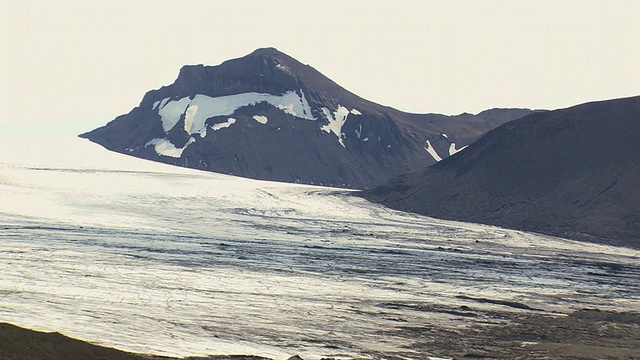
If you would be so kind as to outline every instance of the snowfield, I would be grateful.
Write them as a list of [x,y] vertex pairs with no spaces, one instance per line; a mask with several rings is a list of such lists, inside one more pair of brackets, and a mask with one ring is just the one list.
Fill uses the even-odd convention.
[[[303,91],[299,89],[299,94],[294,91],[289,91],[280,96],[263,93],[252,92],[218,97],[211,97],[206,95],[198,94],[193,97],[184,97],[178,100],[171,100],[167,98],[155,102],[152,106],[152,111],[157,111],[161,119],[163,130],[167,133],[177,125],[181,118],[184,118],[184,131],[191,135],[199,134],[203,139],[207,134],[206,119],[218,116],[229,116],[236,112],[239,108],[265,102],[283,111],[283,112],[301,119],[310,120],[316,120],[307,101]],[[184,150],[191,144],[196,141],[193,137],[181,148],[177,148],[168,138],[156,138],[147,142],[145,146],[153,145],[157,154],[169,157],[180,158]],[[210,127],[215,131],[227,128],[237,120],[229,117],[227,122],[216,124]],[[266,116],[256,115],[252,118],[263,125],[269,121]]]
[[[75,138],[28,138],[2,141],[0,150],[0,320],[44,331],[58,331],[73,337],[130,351],[180,356],[214,354],[251,354],[282,358],[298,353],[304,358],[360,356],[411,349],[413,339],[395,328],[415,326],[467,327],[470,319],[450,313],[418,311],[419,306],[441,305],[516,312],[524,310],[468,300],[482,298],[522,303],[543,311],[560,313],[587,307],[622,310],[640,309],[640,259],[637,251],[578,242],[486,226],[438,220],[390,210],[335,189],[258,181],[162,165],[110,152],[86,140]],[[203,104],[199,104],[189,128],[197,133]],[[156,107],[167,110],[171,105],[165,100]]]

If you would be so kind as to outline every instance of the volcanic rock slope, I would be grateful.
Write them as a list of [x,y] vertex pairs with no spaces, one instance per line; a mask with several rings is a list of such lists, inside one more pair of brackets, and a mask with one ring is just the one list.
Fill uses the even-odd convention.
[[187,167],[258,179],[353,188],[367,188],[382,183],[396,175],[428,166],[456,152],[496,126],[530,113],[528,109],[492,109],[476,115],[466,114],[451,116],[432,114],[409,114],[365,100],[344,89],[316,70],[273,48],[264,48],[241,58],[227,61],[217,66],[184,66],[173,84],[148,92],[140,104],[129,113],[118,117],[102,127],[81,135],[111,150],[139,157]]
[[422,171],[402,175],[363,194],[366,198],[395,208],[440,218],[489,224],[582,240],[594,241],[640,248],[640,97],[619,99],[589,103],[551,112],[532,114],[501,126],[491,131],[464,151]]

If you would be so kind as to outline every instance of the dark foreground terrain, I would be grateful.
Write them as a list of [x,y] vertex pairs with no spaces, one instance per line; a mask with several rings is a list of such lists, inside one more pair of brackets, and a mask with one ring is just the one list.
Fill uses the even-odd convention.
[[[0,323],[0,359],[7,360],[102,360],[171,360],[175,358],[150,355],[134,354],[118,350],[95,345],[67,337],[58,333],[47,333],[29,330],[5,323]],[[258,360],[266,358],[254,356],[220,356],[187,358],[188,360],[207,359],[230,360]]]
[[[414,356],[417,349],[425,358],[436,357],[459,359],[635,359],[640,358],[640,312],[613,312],[594,309],[583,309],[567,315],[549,315],[530,308],[524,304],[505,302],[504,307],[523,309],[521,313],[507,312],[479,311],[467,306],[455,308],[436,307],[427,309],[415,304],[389,303],[388,307],[415,307],[417,311],[448,313],[455,316],[463,315],[474,321],[474,325],[456,330],[440,328],[431,324],[420,327],[400,327],[398,331],[412,333],[416,340],[410,353]],[[55,333],[45,333],[28,330],[4,323],[0,327],[0,359],[56,360],[83,359],[118,360],[170,360],[175,358],[135,354],[93,345]],[[193,357],[185,359],[253,360],[266,359],[258,356],[235,355],[227,356]],[[406,357],[402,353],[372,355],[371,358],[401,359]],[[489,299],[467,298],[473,302],[481,303]],[[296,355],[291,359],[300,359]]]

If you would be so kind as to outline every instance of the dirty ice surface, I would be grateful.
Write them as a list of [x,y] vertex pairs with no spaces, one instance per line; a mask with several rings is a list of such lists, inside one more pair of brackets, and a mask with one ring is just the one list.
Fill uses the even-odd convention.
[[[451,315],[415,310],[421,305],[438,304],[506,309],[491,303],[469,303],[469,297],[521,302],[548,312],[564,312],[585,307],[622,310],[640,307],[638,253],[628,249],[594,245],[485,226],[443,221],[389,210],[333,189],[257,181],[173,167],[109,152],[85,140],[75,138],[6,140],[0,146],[0,320],[45,331],[58,331],[77,338],[130,351],[181,356],[240,353],[285,358],[296,353],[309,358],[374,355],[409,350],[413,339],[394,328],[404,326],[465,326],[469,320]],[[409,303],[415,306],[388,306]]]

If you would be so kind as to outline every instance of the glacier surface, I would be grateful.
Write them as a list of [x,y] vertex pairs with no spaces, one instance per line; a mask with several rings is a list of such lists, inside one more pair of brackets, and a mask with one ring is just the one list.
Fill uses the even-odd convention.
[[[466,326],[468,319],[449,314],[417,311],[418,306],[392,306],[388,304],[431,304],[468,305],[465,296],[517,301],[551,313],[592,306],[604,309],[636,309],[640,307],[638,255],[634,250],[578,242],[486,226],[445,221],[390,210],[335,189],[250,180],[174,167],[109,152],[94,144],[77,138],[53,139],[4,140],[0,149],[0,320],[40,330],[61,332],[70,336],[130,351],[178,356],[245,353],[282,358],[298,353],[304,358],[358,356],[409,350],[414,339],[395,329],[414,326]],[[602,262],[621,265],[618,275],[602,282]],[[500,305],[479,302],[473,307],[491,309]]]

